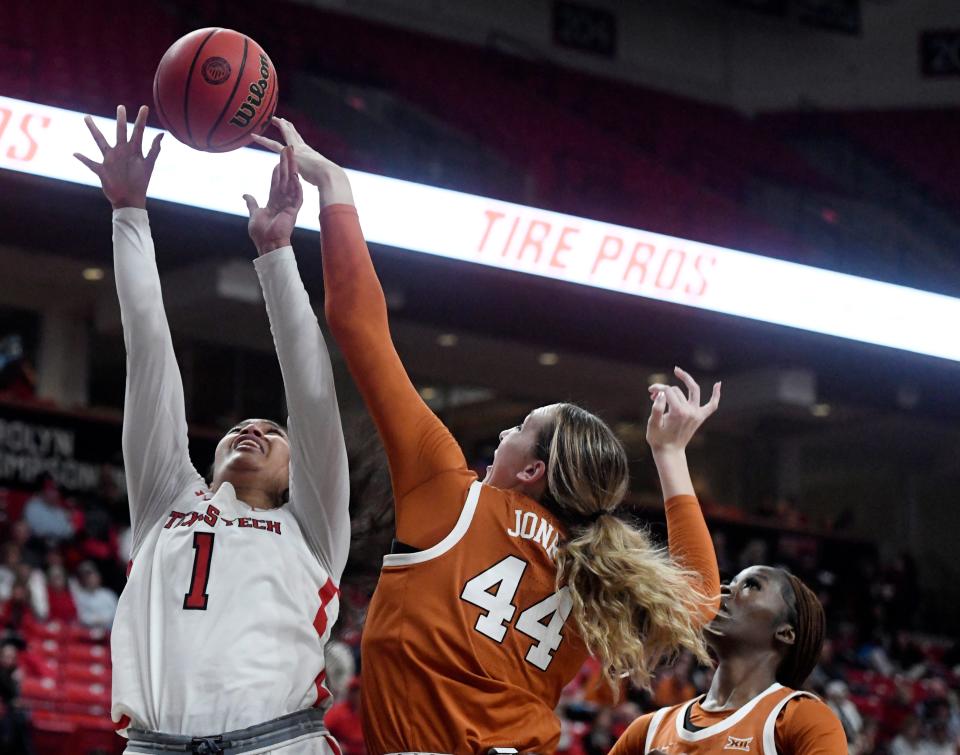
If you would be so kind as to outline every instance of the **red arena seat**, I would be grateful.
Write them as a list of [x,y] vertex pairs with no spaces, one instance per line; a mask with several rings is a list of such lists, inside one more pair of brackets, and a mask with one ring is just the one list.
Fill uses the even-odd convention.
[[85,642],[72,642],[66,648],[64,659],[69,662],[78,663],[95,663],[110,664],[109,648],[102,645],[92,644]]
[[83,706],[105,706],[109,708],[111,701],[111,690],[109,684],[81,682],[63,682],[63,698],[65,702]]
[[25,677],[21,683],[21,697],[32,707],[50,707],[63,699],[63,693],[61,687],[55,679],[49,678],[43,678]]

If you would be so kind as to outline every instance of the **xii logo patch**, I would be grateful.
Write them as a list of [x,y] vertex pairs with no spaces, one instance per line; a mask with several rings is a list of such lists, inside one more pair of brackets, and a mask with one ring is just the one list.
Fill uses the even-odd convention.
[[734,750],[748,752],[751,750],[751,744],[753,740],[753,737],[745,738],[739,738],[731,736],[728,736],[727,742],[723,749],[724,750]]

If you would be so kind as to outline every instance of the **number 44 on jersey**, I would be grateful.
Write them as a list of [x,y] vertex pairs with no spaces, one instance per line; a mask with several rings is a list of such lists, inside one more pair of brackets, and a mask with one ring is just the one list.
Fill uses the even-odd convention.
[[[507,556],[466,583],[461,594],[463,600],[480,608],[485,612],[477,621],[474,629],[501,644],[517,609],[513,601],[527,566],[526,562],[514,556]],[[525,656],[527,661],[541,670],[547,670],[563,638],[561,630],[572,609],[572,601],[566,586],[541,601],[526,608],[519,616],[513,628],[535,641]]]

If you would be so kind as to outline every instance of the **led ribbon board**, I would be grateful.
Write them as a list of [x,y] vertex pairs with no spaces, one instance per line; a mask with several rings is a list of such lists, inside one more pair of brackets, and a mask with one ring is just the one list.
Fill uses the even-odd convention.
[[[357,171],[348,171],[366,236],[370,242],[648,298],[952,360],[960,361],[960,340],[954,332],[960,320],[960,299],[801,265],[706,244]],[[264,203],[275,155],[247,148],[220,155],[195,151],[167,136],[150,187],[149,197],[234,215],[247,216],[241,195],[247,191]],[[98,179],[71,155],[76,150],[95,158],[99,154],[79,113],[0,96],[0,168],[98,187]],[[317,194],[307,191],[299,226],[319,231]],[[94,119],[111,142],[116,128],[110,119]],[[157,129],[147,129],[144,141],[148,146]]]

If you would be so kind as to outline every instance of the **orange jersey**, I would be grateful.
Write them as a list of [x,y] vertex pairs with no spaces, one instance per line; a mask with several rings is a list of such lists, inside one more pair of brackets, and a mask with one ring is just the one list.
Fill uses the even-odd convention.
[[574,677],[588,654],[573,627],[566,623],[572,605],[566,588],[556,591],[556,570],[550,554],[564,533],[556,519],[530,498],[473,482],[457,524],[439,544],[418,553],[387,555],[363,634],[364,696],[376,722],[367,731],[369,742],[375,752],[397,751],[399,745],[436,752],[481,752],[498,745],[539,752],[555,748],[560,730],[553,709],[565,684]]
[[610,755],[640,755],[658,750],[668,755],[728,755],[739,752],[760,755],[844,755],[848,752],[846,739],[839,721],[826,705],[809,693],[793,690],[775,683],[737,710],[720,712],[703,711],[699,698],[641,717],[632,724],[612,749]]
[[[557,589],[554,553],[565,533],[562,523],[530,497],[478,483],[453,436],[425,404],[405,372],[390,338],[385,303],[353,207],[339,205],[326,208],[321,215],[327,319],[382,439],[390,467],[396,510],[398,540],[417,550],[387,556],[365,623],[362,646],[364,730],[368,751],[376,755],[395,752],[478,753],[495,746],[546,753],[555,750],[561,729],[553,711],[562,689],[576,674],[588,654],[568,618],[572,606],[566,588]],[[719,577],[710,537],[695,497],[681,496],[666,503],[670,551],[701,576],[700,590],[709,595],[719,593]]]

